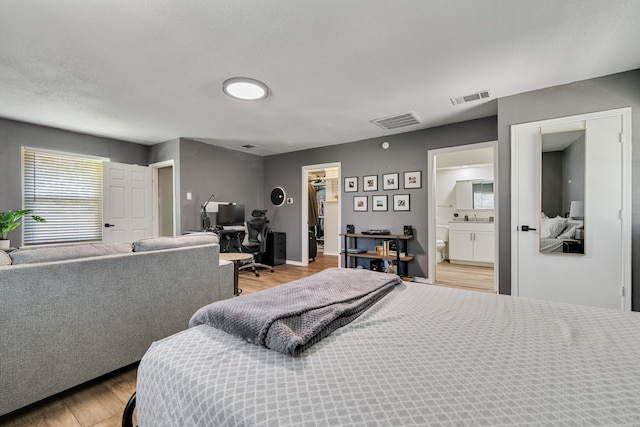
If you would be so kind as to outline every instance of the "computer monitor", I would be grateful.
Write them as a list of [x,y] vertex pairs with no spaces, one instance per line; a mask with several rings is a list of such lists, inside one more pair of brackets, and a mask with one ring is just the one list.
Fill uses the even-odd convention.
[[245,221],[245,206],[240,204],[234,204],[224,205],[220,204],[218,207],[217,226],[239,226],[244,225]]

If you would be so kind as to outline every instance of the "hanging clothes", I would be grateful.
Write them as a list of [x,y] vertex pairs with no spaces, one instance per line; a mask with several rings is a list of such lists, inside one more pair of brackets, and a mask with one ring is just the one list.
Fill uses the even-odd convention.
[[319,225],[319,217],[317,201],[317,193],[315,188],[310,182],[308,185],[308,227],[315,227]]

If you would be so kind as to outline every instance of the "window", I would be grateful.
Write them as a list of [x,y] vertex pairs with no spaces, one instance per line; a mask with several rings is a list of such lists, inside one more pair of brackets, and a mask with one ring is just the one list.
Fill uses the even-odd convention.
[[24,209],[31,209],[33,213],[46,219],[46,223],[37,223],[30,218],[25,217],[23,224],[23,241],[25,245],[32,244],[95,241],[102,241],[102,212],[103,190],[102,159],[76,157],[72,155],[39,150],[23,147],[23,185]]

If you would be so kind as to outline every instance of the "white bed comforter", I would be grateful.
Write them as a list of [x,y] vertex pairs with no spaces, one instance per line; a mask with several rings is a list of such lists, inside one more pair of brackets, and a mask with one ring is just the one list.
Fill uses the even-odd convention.
[[329,426],[352,425],[362,426],[437,425],[475,426],[536,425],[640,425],[640,314],[443,288],[413,283],[401,284],[360,317],[295,358],[253,345],[206,325],[195,327],[153,344],[139,365],[137,387],[138,422],[140,427],[183,426]]

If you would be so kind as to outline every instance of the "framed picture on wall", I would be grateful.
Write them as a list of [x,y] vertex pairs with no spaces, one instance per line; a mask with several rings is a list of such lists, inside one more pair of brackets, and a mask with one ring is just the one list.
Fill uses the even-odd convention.
[[344,181],[344,192],[357,192],[358,190],[358,177],[346,177]]
[[368,197],[366,196],[354,196],[353,199],[353,210],[357,212],[359,211],[361,212],[365,212],[368,210],[367,203]]
[[399,174],[397,173],[391,173],[389,174],[383,174],[382,176],[383,186],[383,190],[395,190],[399,188]]
[[387,211],[388,209],[387,203],[388,199],[388,195],[379,195],[375,196],[372,196],[372,211]]
[[403,195],[394,195],[393,198],[393,210],[396,211],[410,211],[410,195],[406,194],[401,194]]
[[364,176],[363,179],[363,187],[364,191],[377,191],[378,187],[378,176],[376,175],[371,175],[369,176]]
[[404,188],[406,189],[421,188],[421,171],[413,171],[411,172],[405,172],[404,175]]

